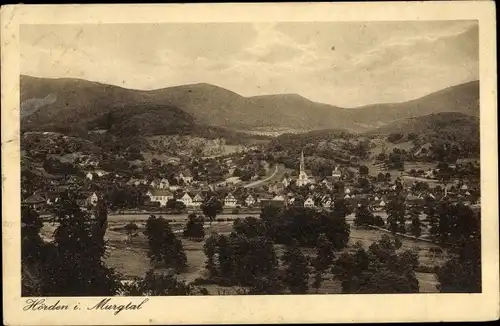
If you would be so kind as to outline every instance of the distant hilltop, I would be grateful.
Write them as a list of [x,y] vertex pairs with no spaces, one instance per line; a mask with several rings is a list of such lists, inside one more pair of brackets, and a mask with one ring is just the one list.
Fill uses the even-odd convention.
[[249,97],[245,97],[223,88],[205,83],[178,86],[148,91],[127,89],[116,86],[83,80],[62,78],[57,79],[20,76],[21,93],[22,121],[21,126],[23,130],[35,130],[58,131],[70,128],[103,129],[116,129],[131,130],[135,128],[144,129],[146,133],[152,130],[157,134],[162,132],[173,133],[180,131],[188,131],[201,125],[243,131],[251,130],[256,133],[279,132],[284,129],[302,131],[325,129],[342,129],[355,132],[365,132],[388,124],[403,119],[444,112],[454,112],[479,117],[479,80],[446,88],[417,99],[401,103],[374,104],[350,109],[315,102],[295,94],[281,94]]

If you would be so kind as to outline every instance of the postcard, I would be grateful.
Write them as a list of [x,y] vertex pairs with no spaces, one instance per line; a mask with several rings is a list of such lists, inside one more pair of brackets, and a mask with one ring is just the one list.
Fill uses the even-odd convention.
[[487,1],[416,2],[129,5],[14,5],[2,7],[2,222],[5,325],[89,325],[303,323],[425,321],[478,321],[499,319],[499,289],[497,131],[496,27],[494,3]]

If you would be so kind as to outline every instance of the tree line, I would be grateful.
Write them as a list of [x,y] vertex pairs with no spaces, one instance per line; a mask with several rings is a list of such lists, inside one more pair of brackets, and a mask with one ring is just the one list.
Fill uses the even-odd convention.
[[[235,220],[230,234],[211,234],[205,241],[203,248],[206,259],[207,278],[190,283],[179,281],[175,275],[185,272],[188,264],[181,237],[201,242],[205,237],[204,216],[191,215],[181,234],[176,235],[167,220],[153,215],[147,220],[144,232],[148,242],[147,254],[152,266],[144,277],[125,281],[124,277],[112,268],[107,267],[104,261],[108,254],[109,247],[104,237],[107,226],[107,208],[102,199],[92,211],[82,210],[77,204],[75,194],[65,194],[53,208],[53,222],[58,223],[52,240],[46,241],[39,235],[43,224],[37,213],[28,206],[22,207],[22,296],[91,296],[130,295],[203,295],[209,292],[200,285],[208,283],[245,288],[240,294],[293,294],[318,292],[326,280],[340,282],[343,293],[403,293],[418,292],[418,281],[414,273],[419,265],[417,253],[412,250],[402,250],[400,239],[386,235],[366,248],[359,243],[349,248],[350,228],[344,218],[353,211],[343,201],[338,201],[331,212],[320,212],[298,207],[283,209],[268,206],[262,210],[260,218],[250,217]],[[426,207],[432,235],[451,253],[448,261],[436,270],[440,292],[481,292],[480,229],[479,215],[464,206],[447,203],[436,203]],[[358,207],[356,213],[359,225],[371,218],[365,209]],[[394,221],[401,228],[400,210],[395,206]],[[129,225],[125,227],[130,237],[138,231],[138,226]],[[155,268],[168,269],[168,273],[155,273]]]

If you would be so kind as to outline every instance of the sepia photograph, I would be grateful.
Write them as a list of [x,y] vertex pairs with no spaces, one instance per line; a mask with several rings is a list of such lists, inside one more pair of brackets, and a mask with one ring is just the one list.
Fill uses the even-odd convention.
[[355,293],[481,292],[478,30],[478,21],[426,21],[422,22],[234,23],[135,25],[24,25],[20,27],[21,57],[20,68],[22,232],[23,296],[108,295],[179,295]]
[[[86,310],[114,311],[124,317],[127,310],[139,310],[155,297],[307,296],[413,294],[480,294],[484,292],[484,218],[481,213],[484,202],[483,110],[496,110],[496,106],[482,106],[480,19],[391,19],[329,20],[211,21],[19,23],[18,40],[18,167],[19,171],[18,230],[20,258],[18,285],[23,311],[68,310],[61,297],[97,297]],[[126,305],[114,305],[114,297],[140,297]]]

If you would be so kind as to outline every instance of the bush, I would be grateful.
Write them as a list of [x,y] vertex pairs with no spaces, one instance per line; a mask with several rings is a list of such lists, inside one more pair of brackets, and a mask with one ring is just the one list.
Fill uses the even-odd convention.
[[373,225],[377,226],[382,227],[385,225],[385,222],[381,216],[377,215],[375,215],[373,221]]
[[200,291],[200,295],[210,295],[209,291],[205,288],[201,288]]
[[232,286],[233,284],[233,283],[229,278],[221,277],[215,276],[217,277],[212,277],[211,281],[214,285],[215,284],[222,286]]
[[195,279],[192,284],[195,285],[201,285],[212,284],[213,282],[214,281],[210,280],[198,277],[198,278]]

